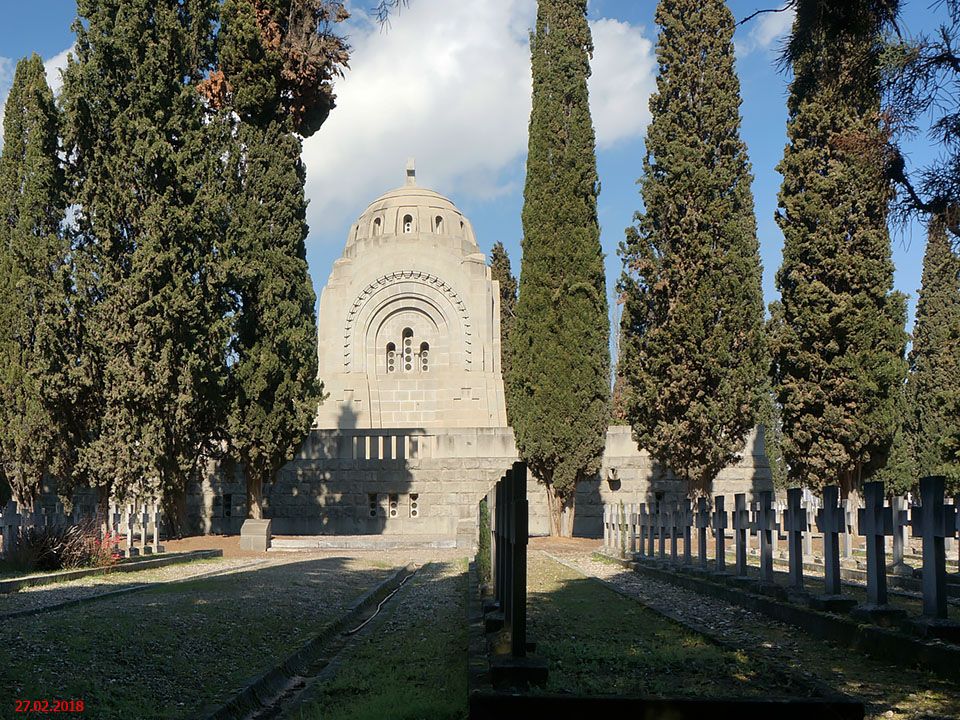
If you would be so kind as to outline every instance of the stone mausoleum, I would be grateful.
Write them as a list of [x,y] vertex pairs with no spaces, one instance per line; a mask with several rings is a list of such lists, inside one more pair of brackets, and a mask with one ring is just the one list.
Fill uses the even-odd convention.
[[[330,397],[319,407],[316,424],[298,454],[264,490],[266,516],[272,519],[274,534],[384,535],[430,543],[469,545],[475,541],[478,503],[516,457],[513,430],[507,426],[501,364],[499,291],[469,221],[447,197],[417,185],[412,161],[407,168],[405,184],[380,196],[369,205],[349,231],[343,254],[336,262],[320,298],[318,333],[319,374]],[[575,533],[589,535],[601,533],[601,503],[605,501],[643,502],[682,494],[683,488],[635,446],[628,427],[610,427],[600,476],[578,488]],[[246,513],[243,483],[215,472],[190,498],[191,515],[200,532],[237,532]],[[727,493],[771,488],[771,481],[760,432],[749,439],[740,463],[722,472],[714,490]],[[545,491],[531,481],[531,533],[549,532]]]

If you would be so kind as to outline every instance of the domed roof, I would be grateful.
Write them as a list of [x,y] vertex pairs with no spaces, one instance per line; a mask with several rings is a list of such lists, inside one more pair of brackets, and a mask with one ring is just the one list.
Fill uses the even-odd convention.
[[401,207],[425,207],[449,210],[461,214],[458,208],[446,197],[432,190],[416,185],[405,185],[386,192],[370,203],[360,217],[382,210]]
[[386,192],[370,203],[350,230],[347,245],[348,250],[357,243],[387,237],[405,236],[420,237],[424,235],[441,236],[468,243],[466,249],[475,250],[476,241],[468,221],[450,199],[434,191],[416,184],[414,165],[412,159],[407,165],[405,185]]

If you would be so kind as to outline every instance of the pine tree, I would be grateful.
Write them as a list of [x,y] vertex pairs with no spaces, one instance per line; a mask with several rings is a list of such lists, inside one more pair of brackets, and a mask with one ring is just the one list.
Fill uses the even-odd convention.
[[[322,394],[322,385],[317,379],[315,296],[306,261],[305,240],[308,230],[306,223],[305,169],[301,159],[301,141],[293,132],[295,128],[309,134],[317,129],[333,103],[328,81],[313,79],[321,86],[304,92],[295,114],[285,103],[283,84],[279,79],[280,57],[268,31],[271,25],[251,0],[227,0],[223,8],[219,47],[219,68],[226,89],[219,101],[225,108],[224,116],[238,118],[229,155],[233,159],[225,252],[226,282],[233,300],[231,344],[229,437],[232,452],[243,466],[247,484],[248,513],[255,518],[263,516],[262,488],[291,459],[308,432]],[[318,53],[313,59],[328,68],[347,60],[341,45],[331,41],[327,54]],[[290,17],[290,8],[274,2],[273,17]],[[325,106],[321,109],[303,104],[306,96]]]
[[16,502],[30,507],[40,493],[45,474],[65,480],[70,464],[72,443],[70,351],[71,285],[66,242],[60,228],[65,209],[63,172],[58,156],[59,119],[40,56],[34,55],[19,61],[5,110],[3,151],[0,157],[0,461]]
[[788,53],[794,75],[789,97],[788,144],[779,170],[783,176],[777,219],[785,238],[782,265],[776,277],[782,301],[772,307],[775,381],[783,418],[784,452],[791,483],[815,487],[839,482],[845,495],[885,463],[896,430],[905,370],[905,298],[892,291],[893,274],[887,218],[892,186],[885,176],[887,138],[881,122],[878,64],[880,30],[893,3],[877,3],[867,0],[833,3],[822,0],[800,0]]
[[960,464],[947,456],[947,444],[951,435],[960,433],[960,416],[950,412],[950,399],[960,388],[960,347],[957,343],[957,330],[960,326],[960,259],[951,249],[945,222],[942,217],[934,217],[930,223],[923,267],[922,283],[918,298],[913,345],[909,356],[910,372],[907,385],[909,408],[907,433],[910,438],[918,476],[946,474],[953,489],[960,490]]
[[539,480],[546,484],[553,534],[571,534],[576,484],[599,470],[609,416],[609,333],[604,271],[596,206],[599,189],[587,87],[592,42],[586,16],[586,0],[539,0],[536,29],[531,38],[533,92],[524,200],[521,275],[515,322],[509,338],[511,365],[508,393],[519,452]]
[[[516,278],[512,273],[510,260],[506,250],[502,243],[498,241],[492,248],[490,263],[492,280],[499,282],[500,313],[501,365],[502,376],[506,387],[511,371],[511,365],[509,351],[509,337],[515,319],[518,286]],[[508,422],[512,416],[508,397],[506,407]]]
[[175,532],[183,532],[186,487],[211,451],[216,432],[224,423],[223,391],[226,343],[222,290],[214,250],[222,229],[214,212],[220,160],[210,149],[215,124],[205,123],[205,109],[196,87],[211,59],[215,0],[82,0],[78,4],[76,58],[67,68],[64,85],[65,137],[73,204],[77,206],[74,237],[77,285],[83,320],[81,363],[89,384],[88,440],[80,452],[80,462],[92,483],[120,497],[161,488]]
[[626,266],[621,285],[625,300],[621,369],[627,384],[627,414],[639,444],[687,484],[691,492],[709,492],[716,473],[736,459],[763,403],[764,380],[768,364],[764,339],[761,273],[747,148],[740,138],[740,89],[734,66],[734,18],[722,0],[661,0],[655,18],[661,29],[657,49],[660,71],[651,105],[652,118],[647,135],[647,155],[640,184],[644,210],[635,215],[636,226],[628,228],[621,252]]

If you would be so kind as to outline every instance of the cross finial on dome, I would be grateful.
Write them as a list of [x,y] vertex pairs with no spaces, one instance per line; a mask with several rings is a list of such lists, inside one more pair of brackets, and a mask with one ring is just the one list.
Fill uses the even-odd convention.
[[416,185],[416,181],[415,177],[416,173],[415,166],[415,158],[411,158],[407,160],[406,173],[406,185],[411,186]]

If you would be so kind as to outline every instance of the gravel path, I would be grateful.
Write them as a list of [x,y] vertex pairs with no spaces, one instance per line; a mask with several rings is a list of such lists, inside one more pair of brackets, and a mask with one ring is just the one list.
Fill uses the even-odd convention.
[[924,720],[960,717],[960,688],[922,671],[904,667],[886,665],[856,652],[807,637],[800,629],[780,623],[727,602],[697,594],[666,582],[628,571],[619,565],[594,559],[591,554],[597,544],[541,542],[531,543],[535,549],[574,566],[585,575],[597,578],[652,608],[666,611],[685,620],[723,641],[736,645],[751,654],[791,668],[800,675],[831,686],[865,702],[868,718]]

